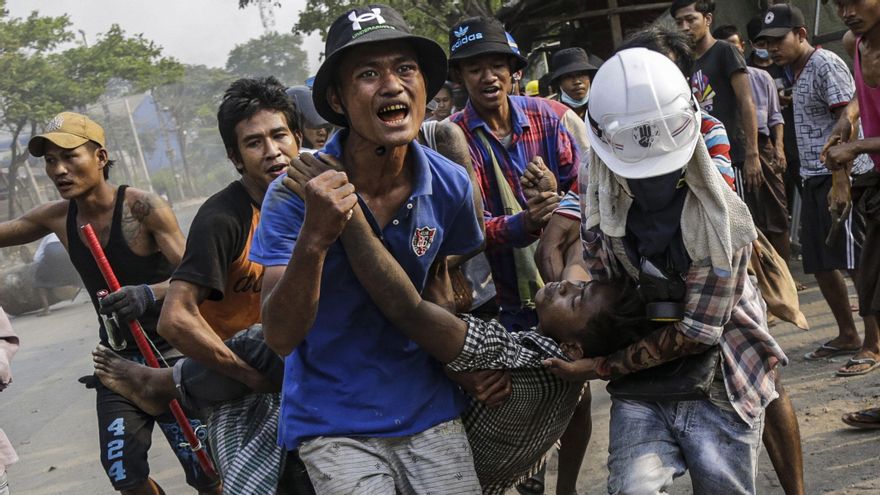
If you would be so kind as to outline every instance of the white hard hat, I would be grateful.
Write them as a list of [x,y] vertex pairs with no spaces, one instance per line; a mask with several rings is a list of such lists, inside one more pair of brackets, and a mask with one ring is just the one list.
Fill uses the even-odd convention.
[[663,175],[682,168],[689,162],[700,135],[700,110],[687,81],[675,63],[662,54],[643,48],[633,48],[620,51],[603,64],[593,79],[588,110],[588,134],[593,149],[613,173],[625,178],[638,179]]

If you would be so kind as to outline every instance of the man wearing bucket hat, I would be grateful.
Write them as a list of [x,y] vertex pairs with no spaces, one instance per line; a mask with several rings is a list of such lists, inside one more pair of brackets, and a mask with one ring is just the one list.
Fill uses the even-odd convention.
[[591,99],[589,107],[590,136],[594,151],[584,209],[588,216],[583,233],[586,265],[595,279],[636,280],[650,318],[663,324],[647,337],[608,356],[569,363],[554,359],[547,364],[561,377],[612,379],[609,388],[612,398],[609,455],[609,493],[663,493],[689,469],[696,493],[754,493],[765,406],[777,397],[774,385],[775,366],[786,362],[786,356],[767,330],[764,305],[746,270],[756,232],[745,204],[724,182],[700,137],[700,110],[677,66],[665,56],[643,48],[624,49],[604,63],[593,80],[593,92],[604,97]]
[[[27,147],[33,156],[45,158],[46,173],[56,186],[61,199],[37,207],[16,219],[0,223],[0,246],[25,244],[55,232],[67,250],[89,293],[96,311],[103,315],[113,315],[120,325],[108,324],[109,318],[100,320],[100,342],[105,346],[125,347],[120,353],[126,359],[137,360],[140,355],[130,334],[123,329],[128,321],[138,319],[158,351],[165,353],[173,350],[170,344],[157,333],[156,326],[170,275],[182,258],[185,240],[173,212],[166,202],[154,194],[125,186],[114,186],[107,181],[113,162],[108,156],[103,128],[87,116],[71,112],[64,112],[55,116],[47,125],[44,133],[31,138]],[[145,412],[134,403],[98,382],[96,386],[98,425],[102,464],[114,488],[125,494],[160,494],[162,489],[151,479],[147,457],[153,425],[158,423],[185,470],[188,483],[203,493],[219,493],[220,482],[203,473],[190,449],[179,444],[185,442],[168,410],[158,415]],[[90,223],[95,229],[122,288],[99,301],[96,292],[108,288],[77,227]]]
[[589,97],[591,80],[597,70],[589,61],[588,55],[582,48],[574,47],[560,50],[554,53],[551,59],[552,74],[551,79],[551,85],[558,88],[556,99],[572,109],[582,120],[586,120],[586,108]]
[[501,308],[501,320],[507,328],[529,329],[537,323],[532,306],[534,293],[541,285],[534,263],[530,266],[527,260],[531,255],[521,256],[515,250],[523,251],[533,245],[558,202],[558,195],[552,191],[527,198],[519,181],[530,161],[544,163],[556,180],[558,191],[567,190],[575,175],[579,152],[572,137],[548,103],[536,98],[509,96],[506,91],[510,86],[513,72],[526,66],[526,59],[511,47],[503,27],[497,20],[486,18],[469,18],[450,29],[451,74],[466,87],[470,100],[464,109],[450,117],[465,133],[485,203],[487,248]]
[[441,365],[389,323],[354,276],[338,238],[356,203],[361,205],[372,227],[421,291],[434,261],[475,252],[484,244],[474,207],[471,183],[463,168],[414,142],[424,117],[427,96],[436,94],[446,78],[446,56],[434,41],[413,34],[399,13],[384,4],[352,7],[335,20],[328,33],[324,61],[314,79],[313,98],[318,113],[332,124],[342,127],[315,156],[339,164],[344,172],[328,171],[309,181],[302,201],[278,179],[268,189],[249,258],[265,266],[263,285],[263,326],[267,345],[286,358],[278,441],[289,450],[298,449],[318,493],[480,493],[480,488],[460,416],[466,401]]

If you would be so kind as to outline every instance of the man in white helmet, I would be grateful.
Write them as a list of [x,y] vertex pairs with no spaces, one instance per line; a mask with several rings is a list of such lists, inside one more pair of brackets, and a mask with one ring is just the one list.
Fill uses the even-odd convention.
[[777,397],[774,368],[788,359],[767,330],[764,303],[746,272],[756,231],[746,206],[724,182],[700,137],[700,111],[676,65],[663,55],[641,48],[622,50],[604,64],[593,80],[593,97],[588,108],[589,133],[593,149],[588,188],[583,209],[587,218],[583,232],[586,265],[593,278],[614,280],[623,285],[635,281],[657,328],[635,343],[603,357],[568,362],[550,358],[546,364],[560,377],[576,379],[608,379],[612,402],[609,454],[609,493],[665,493],[675,478],[690,470],[695,493],[754,493],[765,406]]

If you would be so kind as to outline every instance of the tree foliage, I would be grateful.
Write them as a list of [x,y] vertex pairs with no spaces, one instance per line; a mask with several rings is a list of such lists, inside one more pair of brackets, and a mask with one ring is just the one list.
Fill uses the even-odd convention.
[[307,56],[300,46],[302,42],[300,35],[290,33],[284,34],[269,32],[258,38],[252,39],[235,47],[229,54],[226,66],[227,71],[239,77],[256,77],[273,75],[286,85],[293,85],[302,84],[309,75],[308,71]]
[[179,79],[183,73],[182,66],[172,59],[162,56],[160,47],[139,35],[127,36],[121,28],[113,24],[92,46],[77,46],[61,51],[60,47],[74,38],[71,22],[67,16],[49,17],[33,12],[26,18],[11,18],[5,7],[5,0],[0,0],[0,126],[13,136],[7,186],[10,217],[14,215],[15,179],[18,169],[28,156],[20,148],[19,139],[41,131],[44,125],[54,114],[67,110],[82,111],[85,106],[98,100],[112,79],[126,80],[132,88],[142,90]]
[[[448,45],[448,29],[462,19],[473,16],[490,17],[505,4],[503,0],[387,0],[383,2],[397,9],[413,28],[415,33],[434,39],[444,47]],[[324,39],[327,31],[335,19],[351,6],[364,4],[363,2],[350,0],[307,0],[306,5],[293,29],[294,33],[305,35],[319,31]],[[260,0],[239,0],[239,7],[243,8],[249,5],[255,4]]]
[[[217,126],[216,115],[223,93],[236,77],[223,69],[207,67],[203,65],[185,65],[183,77],[180,81],[156,88],[153,92],[153,96],[160,105],[167,110],[173,120],[172,128],[176,134],[181,149],[184,175],[192,192],[201,193],[216,190],[214,182],[203,180],[217,171],[218,166],[217,159],[222,159],[225,155]],[[198,176],[200,180],[194,181],[192,176]],[[228,171],[232,171],[233,167],[229,165]],[[221,174],[223,178],[229,174]]]

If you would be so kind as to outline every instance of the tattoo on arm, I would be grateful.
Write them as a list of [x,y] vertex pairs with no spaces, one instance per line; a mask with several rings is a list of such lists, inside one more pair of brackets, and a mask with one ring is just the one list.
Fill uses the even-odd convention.
[[154,207],[151,203],[149,198],[140,198],[134,201],[131,206],[130,209],[132,216],[139,221],[143,222],[146,218],[150,214]]
[[132,240],[136,238],[141,231],[143,224],[154,208],[148,197],[136,198],[124,211],[121,225],[125,238]]
[[607,362],[613,376],[624,375],[656,366],[688,355],[700,353],[712,346],[690,339],[672,325],[668,325],[652,333],[641,340],[609,356]]

